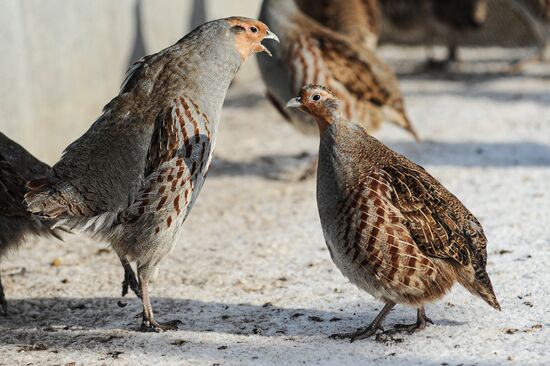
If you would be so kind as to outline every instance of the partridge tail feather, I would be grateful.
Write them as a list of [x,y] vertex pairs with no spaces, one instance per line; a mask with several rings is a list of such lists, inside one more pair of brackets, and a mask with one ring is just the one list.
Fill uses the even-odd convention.
[[77,194],[71,186],[63,182],[53,183],[47,179],[39,179],[28,183],[29,192],[25,194],[25,201],[28,207],[29,212],[36,215],[42,219],[59,219],[70,212],[71,202]]
[[459,279],[460,284],[466,288],[470,292],[475,295],[480,297],[492,307],[500,311],[501,309],[500,305],[498,301],[495,293],[493,289],[492,284],[488,275],[485,271],[481,271],[484,273],[478,273],[473,281],[464,277],[460,276]]
[[404,129],[410,133],[414,138],[417,143],[420,143],[421,141],[417,132],[404,110],[398,110],[394,108],[385,106],[383,110],[386,120]]

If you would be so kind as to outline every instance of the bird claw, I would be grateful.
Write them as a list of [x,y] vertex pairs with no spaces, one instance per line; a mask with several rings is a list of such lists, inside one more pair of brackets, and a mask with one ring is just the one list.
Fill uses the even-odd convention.
[[368,326],[364,328],[358,328],[355,332],[336,334],[329,336],[330,339],[349,339],[351,344],[352,343],[357,340],[360,340],[368,338],[374,335],[379,330],[385,331],[382,326],[376,327]]
[[388,330],[383,333],[386,335],[391,335],[389,336],[399,333],[406,332],[410,334],[414,333],[421,330],[425,329],[427,325],[427,323],[433,324],[433,320],[432,322],[431,319],[427,318],[426,317],[425,322],[418,322],[411,324],[397,324],[393,326],[393,328]]
[[139,284],[137,280],[134,272],[131,267],[127,266],[129,267],[124,267],[125,272],[124,275],[124,279],[122,283],[122,297],[123,297],[128,294],[128,289],[130,288],[138,298],[142,298],[141,292],[139,286]]
[[178,330],[178,326],[184,323],[179,320],[174,320],[162,323],[157,322],[153,319],[151,320],[143,319],[141,326],[141,332],[158,332]]

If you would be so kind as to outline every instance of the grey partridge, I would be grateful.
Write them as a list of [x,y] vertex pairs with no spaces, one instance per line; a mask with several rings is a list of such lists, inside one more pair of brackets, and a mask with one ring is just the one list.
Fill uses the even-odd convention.
[[370,49],[375,49],[379,38],[381,27],[381,14],[379,0],[349,0],[345,1],[337,0],[296,0],[298,6],[305,14],[311,17],[324,26],[332,30],[349,36],[352,40],[363,44]]
[[317,175],[317,203],[324,235],[332,260],[351,282],[385,303],[385,307],[369,326],[352,333],[334,336],[338,338],[349,337],[352,341],[368,337],[376,333],[388,312],[398,303],[417,308],[417,322],[400,328],[411,331],[423,329],[429,321],[423,306],[442,298],[457,281],[475,295],[479,296],[491,306],[501,310],[486,270],[487,256],[486,248],[487,240],[479,222],[458,199],[422,168],[384,145],[367,133],[365,129],[344,117],[343,104],[333,93],[324,87],[308,85],[303,88],[297,98],[289,101],[287,106],[301,109],[316,118],[320,134],[319,160]]
[[[27,191],[26,185],[27,181],[45,176],[50,173],[50,167],[37,159],[17,143],[0,132],[0,257],[20,246],[29,235],[52,236],[59,238],[59,230],[53,230],[48,227],[54,222],[41,220],[32,216],[27,210],[24,200],[24,196]],[[2,284],[0,279],[0,309],[5,315],[7,312],[7,305]]]
[[345,117],[359,121],[370,132],[375,131],[382,122],[391,122],[407,130],[417,139],[417,135],[406,113],[403,99],[394,72],[374,52],[353,39],[324,27],[300,10],[294,0],[264,0],[259,18],[281,37],[281,44],[274,48],[272,58],[258,56],[258,62],[262,76],[266,84],[268,97],[285,118],[302,132],[312,134],[317,130],[315,122],[311,117],[292,111],[285,111],[284,106],[287,100],[298,93],[303,85],[310,83],[328,85],[342,101]]
[[[120,257],[125,271],[123,294],[130,287],[143,301],[142,331],[176,330],[179,320],[161,324],[155,320],[148,290],[149,283],[156,277],[160,263],[174,247],[181,233],[181,228],[197,199],[206,177],[217,138],[220,114],[227,90],[238,69],[249,56],[257,52],[269,52],[261,43],[265,38],[278,40],[263,23],[250,18],[232,17],[204,23],[173,45],[155,54],[142,58],[130,70],[119,94],[105,106],[102,114],[85,134],[67,147],[60,161],[54,165],[52,174],[46,179],[31,182],[32,191],[26,195],[30,211],[44,218],[58,218],[71,227],[82,229],[108,241]],[[137,262],[137,282],[130,263]]]

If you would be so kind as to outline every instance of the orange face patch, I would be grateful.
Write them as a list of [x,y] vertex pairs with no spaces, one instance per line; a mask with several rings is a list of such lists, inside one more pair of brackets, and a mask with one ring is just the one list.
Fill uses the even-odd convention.
[[341,103],[332,92],[325,88],[319,87],[303,87],[300,93],[300,100],[303,108],[309,113],[317,119],[321,135],[329,125],[333,123],[335,119],[341,112]]
[[243,60],[245,60],[254,53],[266,51],[266,48],[261,43],[264,38],[268,35],[269,31],[268,27],[263,23],[254,19],[235,17],[228,19],[228,22],[237,33],[235,37],[236,42],[235,43],[236,48]]

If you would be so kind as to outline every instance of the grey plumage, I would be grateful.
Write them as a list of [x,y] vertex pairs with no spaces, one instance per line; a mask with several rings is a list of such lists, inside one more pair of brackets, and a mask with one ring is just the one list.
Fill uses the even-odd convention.
[[[146,286],[156,277],[160,262],[174,247],[182,224],[191,210],[205,180],[215,144],[220,114],[227,89],[236,72],[249,55],[266,49],[259,43],[265,38],[275,38],[263,24],[252,19],[235,17],[210,22],[198,27],[175,44],[155,54],[142,58],[130,70],[119,94],[105,106],[102,114],[84,135],[67,147],[60,161],[53,166],[53,171],[48,179],[31,183],[33,191],[26,196],[31,211],[45,218],[57,218],[71,227],[79,228],[109,241],[119,256],[125,270],[124,294],[129,286],[142,298],[144,307],[142,330],[156,330],[175,329],[177,322],[162,324],[155,321]],[[139,282],[139,289],[130,265],[131,260],[136,262]]]
[[[33,156],[26,150],[0,132],[0,258],[8,252],[16,249],[31,235],[52,235],[59,238],[59,233],[49,228],[50,222],[34,218],[27,212],[23,197],[27,190],[26,185],[27,181],[49,175],[50,167]],[[0,280],[0,306],[4,313],[8,310],[2,286]]]

